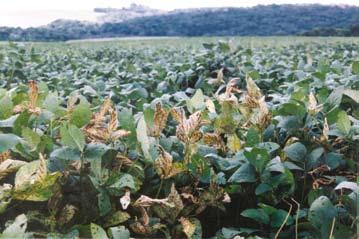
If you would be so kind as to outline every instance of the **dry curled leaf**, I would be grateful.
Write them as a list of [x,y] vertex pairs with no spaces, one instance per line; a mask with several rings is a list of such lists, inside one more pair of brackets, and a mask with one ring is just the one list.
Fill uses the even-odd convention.
[[39,153],[39,159],[40,161],[39,166],[36,172],[36,179],[34,180],[38,181],[42,181],[46,178],[47,172],[47,164],[45,158],[42,153]]
[[168,198],[160,199],[154,199],[144,195],[141,195],[140,198],[137,199],[133,205],[136,207],[150,207],[155,204],[159,204],[164,205],[170,207],[175,207],[173,206],[175,205],[170,203]]
[[308,106],[308,110],[311,115],[313,115],[321,111],[322,107],[322,105],[318,105],[318,103],[312,91],[309,95]]
[[160,102],[159,101],[156,105],[154,117],[154,125],[151,127],[148,126],[147,131],[149,134],[149,136],[155,137],[159,137],[164,128],[165,128],[168,116],[168,112],[164,109],[162,107]]
[[5,160],[9,159],[11,154],[10,151],[7,151],[0,153],[0,163],[4,162]]
[[114,141],[120,138],[126,137],[131,133],[129,131],[118,129],[118,124],[117,109],[113,108],[112,103],[110,99],[106,99],[102,105],[99,112],[93,114],[91,122],[83,128],[83,130],[87,137],[90,142],[103,142]]
[[159,230],[166,228],[166,226],[160,223],[157,223],[153,225],[147,225],[147,226],[142,223],[138,221],[135,222],[131,224],[130,225],[131,230],[137,234],[142,235],[148,236],[155,233]]
[[15,172],[22,166],[28,163],[18,160],[16,160],[8,159],[0,163],[0,180],[10,174]]
[[207,108],[210,113],[216,113],[215,105],[214,105],[213,101],[209,98],[207,99],[206,99],[205,103]]
[[224,142],[221,136],[216,133],[207,133],[203,135],[203,139],[204,143],[217,149],[219,149],[223,151],[225,151],[226,147]]
[[176,109],[172,109],[172,114],[173,116],[179,124],[176,129],[176,134],[177,138],[187,144],[194,143],[198,142],[202,137],[202,133],[199,130],[199,129],[201,125],[201,113],[202,112],[198,111],[194,113],[187,119],[184,114],[183,110]]
[[64,208],[61,211],[58,219],[57,220],[60,225],[64,225],[68,223],[73,219],[75,215],[78,210],[79,209],[74,206],[69,204],[66,204]]
[[225,203],[230,203],[231,201],[231,199],[228,193],[226,191],[223,196],[222,202]]
[[238,99],[235,95],[234,93],[242,93],[242,91],[236,87],[236,81],[239,79],[237,78],[233,78],[227,83],[225,92],[223,94],[219,94],[217,93],[223,89],[221,88],[217,91],[216,96],[217,100],[221,103],[228,102],[232,104],[237,105],[238,103]]
[[324,141],[328,141],[329,139],[329,126],[327,120],[327,118],[324,119],[323,129],[323,133],[322,138]]
[[124,196],[121,197],[120,200],[121,205],[124,210],[126,210],[127,209],[129,205],[131,200],[130,197],[130,190],[126,190]]
[[182,171],[182,168],[180,164],[173,163],[173,161],[172,156],[161,147],[160,146],[160,151],[159,155],[154,164],[156,170],[162,179],[167,179],[172,177],[176,175]]
[[183,231],[189,239],[192,238],[193,235],[195,231],[196,227],[197,226],[188,219],[183,217],[182,216],[179,220],[179,221],[181,224],[183,228]]
[[27,110],[31,113],[36,115],[40,115],[41,111],[41,110],[37,105],[38,96],[39,92],[38,91],[38,87],[36,82],[32,80],[31,79],[28,83],[29,91],[29,99],[28,101],[14,107],[13,110],[14,113],[20,113],[26,110]]
[[265,101],[265,97],[262,97],[258,102],[259,109],[254,120],[254,124],[255,124],[261,127],[259,128],[264,128],[269,124],[271,119],[271,115],[268,109],[267,105]]
[[246,78],[247,92],[250,97],[258,99],[262,97],[262,94],[259,88],[253,80],[248,74]]

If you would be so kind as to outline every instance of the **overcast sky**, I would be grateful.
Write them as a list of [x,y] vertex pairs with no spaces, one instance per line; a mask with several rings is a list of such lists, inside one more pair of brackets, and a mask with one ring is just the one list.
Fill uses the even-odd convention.
[[279,4],[287,3],[296,4],[317,3],[324,4],[346,4],[359,6],[359,0],[278,0],[274,1],[270,0],[244,0],[246,1],[238,0],[0,0],[0,26],[17,26],[26,27],[43,25],[59,18],[86,20],[92,20],[96,18],[95,14],[91,12],[93,8],[98,7],[115,7],[113,8],[125,7],[133,3],[145,5],[153,8],[169,10],[181,8],[208,7],[223,7],[227,6],[246,7],[253,6],[259,4],[270,4],[274,3]]

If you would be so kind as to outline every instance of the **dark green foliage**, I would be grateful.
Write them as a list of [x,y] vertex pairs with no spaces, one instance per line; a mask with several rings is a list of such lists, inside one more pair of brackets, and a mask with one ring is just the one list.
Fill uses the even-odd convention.
[[33,46],[12,43],[0,46],[0,53],[3,57],[0,68],[0,180],[0,238],[160,238],[209,238],[228,239],[238,235],[242,237],[281,238],[356,238],[359,187],[357,178],[359,121],[359,67],[358,63],[359,45],[345,40],[334,43],[315,42],[269,46],[245,47],[234,42],[208,42],[202,47],[186,46],[191,40],[183,40],[181,47],[163,47],[171,45],[138,45],[134,47],[124,47],[124,43],[98,43],[86,45],[41,44]]

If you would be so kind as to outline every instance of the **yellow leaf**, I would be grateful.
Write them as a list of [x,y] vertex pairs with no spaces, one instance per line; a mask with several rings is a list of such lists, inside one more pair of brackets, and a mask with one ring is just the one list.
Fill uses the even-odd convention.
[[192,238],[193,235],[195,231],[196,227],[197,226],[188,219],[183,217],[182,216],[179,220],[183,228],[183,231],[189,239]]
[[227,146],[230,150],[230,151],[234,152],[234,153],[239,151],[241,148],[241,144],[240,140],[236,134],[229,134],[231,135],[227,135]]

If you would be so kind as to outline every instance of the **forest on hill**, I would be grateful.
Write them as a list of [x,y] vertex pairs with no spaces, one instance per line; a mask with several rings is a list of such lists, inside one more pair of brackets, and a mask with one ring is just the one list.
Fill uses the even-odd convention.
[[179,10],[157,15],[138,17],[120,22],[93,23],[70,20],[57,20],[43,27],[27,28],[0,27],[0,41],[63,41],[75,39],[132,36],[232,36],[236,35],[243,36],[274,36],[293,35],[324,36],[359,36],[359,7],[351,6],[298,5],[259,5],[251,8],[212,8],[185,10]]

